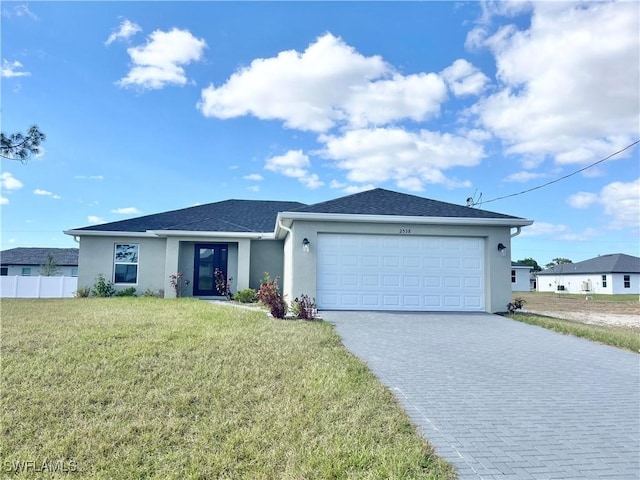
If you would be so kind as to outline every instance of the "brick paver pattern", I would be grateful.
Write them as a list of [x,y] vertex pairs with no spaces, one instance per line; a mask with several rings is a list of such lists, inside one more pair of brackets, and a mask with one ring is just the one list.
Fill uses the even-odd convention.
[[436,452],[455,466],[460,480],[585,479],[640,479],[640,358],[637,354],[513,321],[496,315],[483,314],[352,312],[321,312],[324,319],[335,324],[345,346],[363,360],[400,401],[422,434],[435,448]]

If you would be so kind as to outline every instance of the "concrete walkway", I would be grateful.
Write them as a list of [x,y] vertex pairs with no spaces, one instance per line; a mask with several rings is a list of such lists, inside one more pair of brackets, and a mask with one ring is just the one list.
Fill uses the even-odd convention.
[[597,344],[489,314],[433,314],[366,312],[322,312],[322,317],[335,325],[347,348],[367,363],[372,370],[394,393],[423,434],[441,455],[456,467],[460,480],[555,479],[640,479],[640,358],[637,354]]

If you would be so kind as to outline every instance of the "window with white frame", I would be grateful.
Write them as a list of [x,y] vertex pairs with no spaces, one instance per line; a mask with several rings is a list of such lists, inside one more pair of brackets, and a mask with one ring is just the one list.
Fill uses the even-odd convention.
[[136,284],[138,275],[139,249],[139,244],[115,244],[114,255],[114,284]]
[[23,276],[30,276],[31,274],[31,267],[22,267],[21,274]]
[[630,275],[624,275],[623,279],[624,283],[624,288],[630,288]]
[[78,275],[78,267],[71,267],[71,276],[73,277],[77,277]]
[[516,271],[517,270],[513,269],[511,271],[511,281],[512,283],[516,283]]
[[607,287],[607,275],[602,275],[602,287],[605,288]]

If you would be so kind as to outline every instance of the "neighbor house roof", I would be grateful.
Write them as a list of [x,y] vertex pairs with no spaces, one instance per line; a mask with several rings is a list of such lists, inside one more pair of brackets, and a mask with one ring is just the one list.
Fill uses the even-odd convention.
[[18,247],[0,252],[0,261],[2,265],[43,265],[47,260],[50,253],[58,266],[78,266],[78,248],[40,248],[36,247],[30,248]]
[[512,260],[511,265],[512,267],[519,268],[527,268],[532,269],[533,267],[527,264],[525,264],[514,262]]
[[640,273],[640,258],[638,257],[617,253],[619,254],[610,254],[599,256],[595,258],[575,263],[556,265],[553,267],[537,273],[537,275],[557,275],[611,273]]
[[204,232],[273,232],[277,214],[282,211],[296,209],[306,205],[298,202],[268,201],[240,200],[227,200],[219,202],[196,206],[119,221],[96,225],[76,229],[72,232],[92,231],[127,232],[145,232],[151,230],[199,231]]

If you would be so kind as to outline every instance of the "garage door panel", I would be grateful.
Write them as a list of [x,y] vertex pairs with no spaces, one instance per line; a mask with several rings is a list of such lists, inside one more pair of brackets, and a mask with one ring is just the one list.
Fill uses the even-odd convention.
[[413,288],[420,287],[420,276],[416,275],[404,275],[403,278],[403,286],[407,288]]
[[369,255],[366,255],[362,256],[362,266],[367,267],[372,267],[376,268],[380,266],[380,258],[377,256]]
[[427,269],[439,269],[441,265],[441,259],[438,257],[425,257],[424,260],[424,267]]
[[455,311],[465,310],[480,311],[484,309],[484,240],[480,238],[405,236],[318,234],[318,288],[317,295],[319,308],[330,309],[376,310]]
[[363,286],[368,287],[376,287],[376,288],[380,286],[380,279],[379,275],[370,275],[364,274],[366,275],[362,275],[362,282]]

